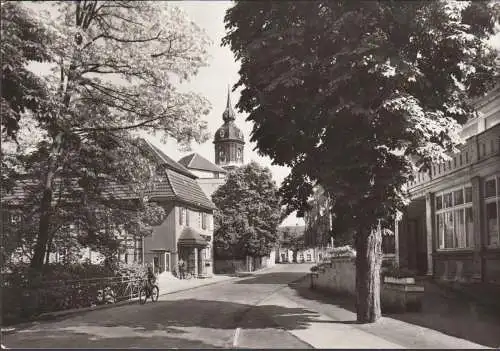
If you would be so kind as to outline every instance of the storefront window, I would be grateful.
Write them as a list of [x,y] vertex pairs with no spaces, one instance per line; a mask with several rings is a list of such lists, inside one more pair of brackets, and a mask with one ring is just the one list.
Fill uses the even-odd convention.
[[473,218],[473,211],[472,207],[468,207],[470,208],[465,208],[465,217],[467,241],[466,242],[466,247],[473,247],[474,245],[474,239]]
[[500,196],[498,195],[498,191],[500,180],[500,176],[498,175],[493,177],[487,178],[484,183],[485,210],[486,228],[489,246],[500,246],[500,231],[499,227],[500,217]]
[[497,246],[499,244],[498,237],[498,214],[497,203],[492,202],[487,204],[486,205],[486,222],[487,232],[489,245],[493,245]]
[[474,246],[472,199],[472,188],[469,186],[465,186],[436,195],[436,230],[438,249],[446,249],[469,248]]

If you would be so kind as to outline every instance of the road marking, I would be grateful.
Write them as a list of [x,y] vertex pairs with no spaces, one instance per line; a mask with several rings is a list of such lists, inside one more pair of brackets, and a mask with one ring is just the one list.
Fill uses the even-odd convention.
[[238,326],[235,330],[233,338],[233,342],[232,346],[235,347],[237,346],[238,342],[238,340],[241,328],[239,327]]
[[1,345],[0,343],[1,349],[7,349],[6,346],[5,347],[2,343]]

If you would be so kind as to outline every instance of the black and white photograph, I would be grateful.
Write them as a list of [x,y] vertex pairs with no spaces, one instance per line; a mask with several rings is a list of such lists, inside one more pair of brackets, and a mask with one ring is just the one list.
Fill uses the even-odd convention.
[[1,249],[1,349],[216,349],[500,349],[500,0],[467,1],[437,0],[345,0],[23,1],[0,1]]

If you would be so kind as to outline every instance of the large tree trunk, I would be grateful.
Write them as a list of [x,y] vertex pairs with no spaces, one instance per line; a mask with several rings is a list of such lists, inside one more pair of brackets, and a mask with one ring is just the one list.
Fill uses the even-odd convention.
[[53,187],[53,179],[55,174],[57,154],[59,152],[61,140],[60,134],[54,141],[53,149],[48,162],[46,177],[44,183],[44,189],[40,207],[40,213],[39,230],[32,260],[31,259],[30,267],[34,269],[39,270],[43,267],[45,255],[49,238],[49,231],[52,211]]
[[360,323],[371,323],[376,321],[381,317],[380,294],[380,272],[382,260],[381,249],[381,232],[377,230],[360,229],[357,234],[355,239],[356,245],[356,283],[357,313],[357,321]]
[[[39,230],[32,260],[30,266],[35,269],[40,269],[43,265],[49,237],[49,232],[50,220],[52,209],[52,188],[46,184],[46,188],[44,189],[43,196],[41,203],[40,211],[41,211],[40,215]],[[52,172],[49,172],[48,178],[52,179],[53,175]]]

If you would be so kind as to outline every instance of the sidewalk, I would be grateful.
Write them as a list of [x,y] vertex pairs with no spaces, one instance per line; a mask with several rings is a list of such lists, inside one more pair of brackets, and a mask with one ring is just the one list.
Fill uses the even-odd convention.
[[[467,340],[445,334],[436,330],[390,317],[383,317],[375,323],[369,324],[357,324],[354,309],[347,307],[352,305],[352,298],[348,298],[328,296],[318,292],[309,290],[309,280],[304,280],[291,285],[290,289],[285,289],[266,300],[261,304],[273,304],[291,308],[301,308],[311,311],[311,322],[306,329],[290,330],[291,333],[303,341],[316,348],[385,348],[389,349],[402,348],[420,349],[425,348],[460,349],[466,348],[475,349],[483,349],[488,347]],[[423,313],[422,318],[426,317]]]
[[214,275],[210,278],[198,279],[190,279],[182,280],[177,278],[173,276],[159,276],[157,283],[159,287],[160,296],[186,290],[194,289],[195,288],[219,283],[232,280],[239,278],[238,277],[226,275]]

